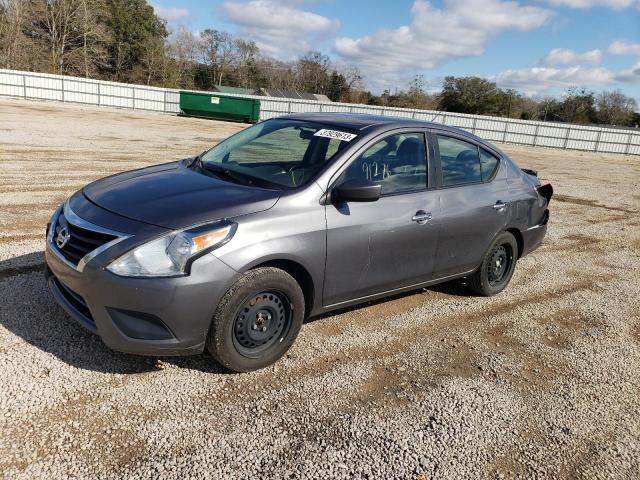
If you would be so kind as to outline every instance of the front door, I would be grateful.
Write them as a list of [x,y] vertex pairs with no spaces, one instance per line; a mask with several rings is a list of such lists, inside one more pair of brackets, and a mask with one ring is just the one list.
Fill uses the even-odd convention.
[[338,202],[326,206],[327,233],[327,254],[324,289],[324,305],[329,306],[430,280],[433,270],[438,238],[440,216],[438,192],[428,190],[428,168],[426,143],[424,134],[407,132],[388,136],[377,141],[347,167],[336,184],[346,180],[365,178],[382,185],[382,197],[374,202]]

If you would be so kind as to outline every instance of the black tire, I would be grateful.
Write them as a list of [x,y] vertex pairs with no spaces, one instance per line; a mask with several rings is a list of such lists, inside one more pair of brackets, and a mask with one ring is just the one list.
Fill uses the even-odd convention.
[[207,338],[206,345],[209,352],[219,363],[231,370],[238,372],[246,372],[260,369],[272,364],[282,357],[293,343],[303,324],[305,308],[304,295],[297,281],[283,270],[270,267],[253,269],[241,277],[227,292],[220,301],[212,321]]
[[469,285],[474,292],[483,296],[490,296],[498,294],[507,286],[511,279],[516,265],[518,254],[518,248],[516,240],[512,234],[508,232],[503,232],[494,240],[487,251],[479,268],[469,279]]

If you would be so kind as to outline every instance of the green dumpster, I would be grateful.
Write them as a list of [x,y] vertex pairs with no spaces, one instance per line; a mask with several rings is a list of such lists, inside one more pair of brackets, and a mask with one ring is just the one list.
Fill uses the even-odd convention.
[[189,116],[253,123],[259,121],[260,105],[260,101],[255,99],[218,95],[202,92],[198,92],[180,91],[180,107],[182,114]]

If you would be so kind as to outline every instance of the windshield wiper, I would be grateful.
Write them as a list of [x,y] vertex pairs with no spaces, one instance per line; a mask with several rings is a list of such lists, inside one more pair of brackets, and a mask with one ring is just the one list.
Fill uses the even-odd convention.
[[279,184],[246,173],[231,169],[226,168],[214,163],[204,163],[201,158],[201,155],[198,155],[191,164],[192,168],[197,168],[201,171],[212,173],[215,175],[239,184],[247,186],[256,186],[269,189],[276,189],[281,190],[286,187]]
[[199,158],[198,160],[200,168],[216,175],[240,184],[247,185],[253,185],[253,179],[251,176],[227,169],[214,164],[204,164]]

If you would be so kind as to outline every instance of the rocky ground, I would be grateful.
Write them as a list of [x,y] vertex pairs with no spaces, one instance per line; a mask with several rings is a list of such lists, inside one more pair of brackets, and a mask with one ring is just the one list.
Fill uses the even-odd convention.
[[75,323],[53,301],[42,276],[45,223],[57,204],[90,180],[116,172],[193,155],[244,126],[157,114],[0,99],[0,472],[3,478],[363,478],[638,478],[640,464],[640,157],[611,156],[558,150],[503,146],[521,166],[535,169],[556,188],[548,237],[540,249],[520,261],[509,290],[493,298],[473,297],[461,283],[439,286],[307,322],[290,353],[270,369],[238,376],[221,370],[207,354],[186,358],[143,358],[113,352]]

